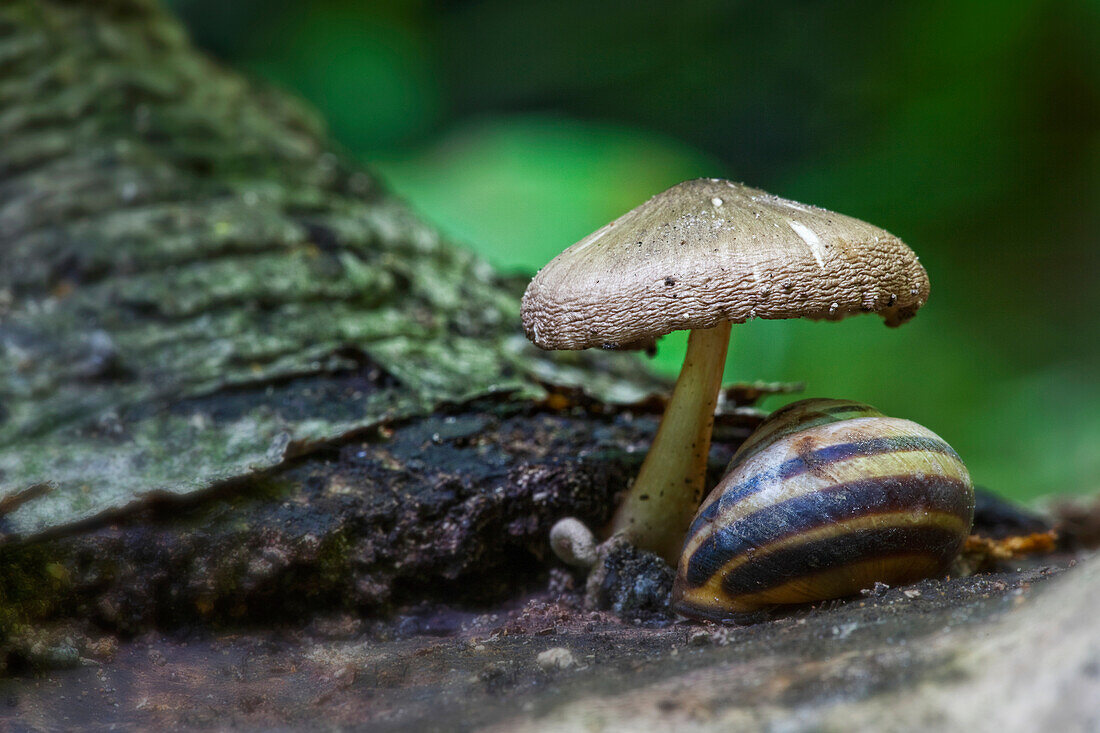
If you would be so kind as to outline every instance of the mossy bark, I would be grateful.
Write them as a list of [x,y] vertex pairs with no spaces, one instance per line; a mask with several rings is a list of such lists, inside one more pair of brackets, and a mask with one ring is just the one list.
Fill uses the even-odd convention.
[[528,345],[518,329],[518,290],[472,253],[448,243],[327,141],[320,122],[297,102],[278,92],[244,80],[196,52],[177,23],[151,0],[13,0],[0,7],[0,287],[0,522],[0,543],[32,537],[130,508],[152,495],[186,495],[276,466],[359,429],[492,393],[539,397],[543,381],[581,385],[606,397],[633,399],[652,387],[634,363],[593,354],[552,359]]

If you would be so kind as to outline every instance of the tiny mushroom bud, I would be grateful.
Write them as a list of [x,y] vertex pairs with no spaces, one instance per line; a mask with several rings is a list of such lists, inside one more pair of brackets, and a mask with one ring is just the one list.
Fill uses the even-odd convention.
[[591,530],[577,519],[570,517],[559,520],[552,528],[550,534],[550,541],[551,547],[557,557],[569,565],[585,569],[590,568],[595,564],[597,558],[595,538]]
[[915,254],[895,236],[870,224],[816,207],[797,203],[723,179],[696,179],[671,187],[565,250],[534,277],[523,298],[522,315],[525,332],[534,343],[545,349],[625,348],[646,343],[675,330],[691,329],[685,361],[652,447],[630,491],[611,523],[611,533],[624,533],[636,546],[657,552],[674,565],[685,532],[703,496],[712,425],[732,324],[755,319],[801,318],[837,320],[856,313],[878,312],[891,327],[910,319],[928,298],[929,281]]

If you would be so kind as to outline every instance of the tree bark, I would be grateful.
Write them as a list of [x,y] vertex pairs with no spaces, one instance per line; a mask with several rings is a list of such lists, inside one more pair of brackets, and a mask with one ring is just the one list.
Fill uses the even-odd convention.
[[0,541],[29,538],[133,507],[153,495],[186,495],[276,466],[357,430],[492,393],[539,398],[543,381],[583,385],[593,394],[636,396],[656,384],[620,359],[618,379],[608,375],[609,359],[596,356],[552,359],[530,347],[519,334],[517,290],[472,253],[447,242],[328,142],[316,117],[283,94],[245,81],[195,52],[177,23],[150,0],[15,0],[0,9],[0,324],[0,497],[8,503],[0,524]]
[[[649,419],[615,427],[607,403],[636,401],[663,386],[628,355],[540,353],[523,338],[517,309],[523,283],[504,279],[476,255],[445,240],[327,140],[320,122],[298,102],[247,81],[197,53],[176,21],[151,0],[15,0],[0,7],[0,403],[0,661],[27,653],[40,625],[72,618],[123,633],[193,624],[302,621],[317,612],[377,613],[423,599],[498,600],[541,574],[548,524],[565,513],[606,522],[613,495],[631,479],[634,456],[622,446],[648,441]],[[580,417],[545,415],[549,403],[577,406]]]

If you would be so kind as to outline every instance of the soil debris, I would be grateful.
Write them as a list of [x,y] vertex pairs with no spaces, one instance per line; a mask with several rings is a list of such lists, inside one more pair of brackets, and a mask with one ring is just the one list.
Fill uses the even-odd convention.
[[590,607],[610,611],[623,620],[658,626],[670,624],[675,617],[670,604],[670,596],[675,575],[674,570],[656,554],[636,548],[621,537],[614,537],[597,548],[598,559],[587,581],[586,604]]
[[536,662],[538,666],[545,670],[566,670],[578,666],[578,663],[575,657],[569,649],[562,647],[554,647],[539,653],[536,658]]
[[1058,535],[1052,530],[1020,536],[1008,536],[996,539],[977,535],[972,535],[966,540],[960,561],[977,571],[989,571],[1001,566],[1007,562],[1033,555],[1048,555],[1057,549]]
[[[929,580],[876,597],[821,604],[754,626],[726,627],[679,622],[661,627],[623,623],[608,612],[586,609],[578,592],[557,596],[545,591],[477,613],[437,604],[420,609],[417,629],[406,625],[409,614],[375,622],[335,614],[304,628],[153,632],[120,641],[107,657],[87,657],[76,667],[35,671],[29,668],[0,683],[0,724],[48,730],[70,727],[232,727],[296,729],[361,726],[380,731],[471,730],[497,724],[506,728],[519,718],[551,724],[557,711],[581,700],[612,699],[644,689],[661,716],[716,714],[737,707],[795,713],[841,700],[852,701],[903,689],[940,659],[941,650],[979,635],[978,630],[1027,603],[1062,572],[1054,567],[946,580]],[[721,681],[717,700],[707,681]],[[786,730],[805,730],[795,716]]]

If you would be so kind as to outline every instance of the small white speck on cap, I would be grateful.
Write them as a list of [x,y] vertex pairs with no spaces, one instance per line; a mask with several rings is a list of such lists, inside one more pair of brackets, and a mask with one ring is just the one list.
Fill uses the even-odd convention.
[[776,197],[776,203],[783,206],[803,212],[812,212],[812,209],[800,203]]
[[712,203],[715,207],[719,207],[723,205],[723,203],[724,203],[722,199],[718,197],[714,197],[711,201]]
[[792,230],[806,243],[819,267],[824,270],[824,264],[821,251],[822,243],[820,239],[816,233],[808,227],[798,222],[788,220],[788,223]]

